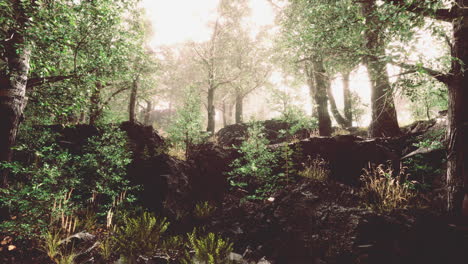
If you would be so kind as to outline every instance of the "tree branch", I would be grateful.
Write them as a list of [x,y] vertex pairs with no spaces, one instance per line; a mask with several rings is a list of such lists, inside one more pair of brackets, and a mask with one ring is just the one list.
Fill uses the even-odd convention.
[[405,0],[384,0],[384,2],[395,5],[395,6],[400,7],[408,11],[413,13],[422,15],[426,17],[448,22],[452,22],[456,18],[462,16],[467,12],[466,9],[455,6],[449,9],[439,9],[433,10],[426,8],[414,3],[406,3]]
[[426,73],[442,83],[446,84],[450,81],[451,77],[449,74],[442,73],[442,72],[425,67],[421,65],[415,65],[403,63],[392,62],[390,63],[394,65],[407,70],[410,71],[407,73],[414,72],[412,73],[418,72],[422,70]]
[[124,88],[122,88],[116,91],[112,94],[111,95],[102,105],[103,107],[109,104],[112,99],[119,94],[125,91],[131,89],[128,87]]
[[28,89],[47,83],[52,83],[61,81],[75,77],[75,76],[73,73],[72,75],[52,76],[45,77],[29,78],[27,84],[27,89]]

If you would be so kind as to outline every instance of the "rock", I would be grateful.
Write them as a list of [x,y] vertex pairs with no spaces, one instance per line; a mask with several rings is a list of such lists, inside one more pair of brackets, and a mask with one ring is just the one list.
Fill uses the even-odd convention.
[[269,261],[264,258],[266,257],[264,257],[258,262],[256,263],[259,264],[271,264],[271,262],[269,262]]
[[232,252],[231,252],[228,257],[228,261],[229,260],[237,264],[243,264],[248,263],[243,259],[242,255]]
[[391,139],[375,139],[365,140],[361,138],[349,135],[344,136],[328,137],[316,137],[301,141],[290,145],[294,150],[302,155],[296,155],[296,164],[306,163],[309,157],[313,159],[320,157],[327,161],[330,171],[330,178],[349,184],[355,185],[359,183],[359,179],[362,173],[362,169],[367,167],[369,163],[380,164],[384,164],[388,161],[391,161],[395,172],[399,171],[400,157],[400,149],[392,145]]
[[189,173],[190,177],[189,181],[191,188],[191,196],[195,202],[210,201],[220,204],[229,187],[226,174],[230,169],[229,165],[236,156],[234,151],[225,150],[213,143],[208,142],[193,147],[190,153],[189,152],[188,162],[191,168]]
[[95,239],[95,235],[93,235],[89,233],[83,232],[79,232],[64,239],[59,242],[59,244],[68,243],[73,240],[76,239],[76,240],[89,241]]

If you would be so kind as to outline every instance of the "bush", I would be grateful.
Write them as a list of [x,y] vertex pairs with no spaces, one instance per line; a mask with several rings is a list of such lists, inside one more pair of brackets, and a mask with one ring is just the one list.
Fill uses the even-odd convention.
[[165,218],[158,218],[147,212],[144,212],[141,216],[134,218],[125,216],[123,225],[118,227],[117,228],[114,235],[112,236],[112,240],[114,251],[122,256],[131,263],[134,263],[139,255],[145,255],[147,256],[155,252],[155,251],[162,243],[162,237],[168,228],[169,224]]
[[363,186],[361,192],[362,197],[368,202],[367,206],[379,212],[391,211],[395,209],[405,209],[410,205],[410,201],[415,197],[415,195],[407,184],[402,183],[405,177],[404,172],[404,168],[401,169],[400,174],[393,178],[393,171],[390,166],[382,165],[383,164],[376,166],[369,166],[369,168],[365,169],[361,179],[364,185]]
[[[195,256],[194,256],[197,261],[201,261],[207,264],[224,264],[229,263],[228,256],[233,250],[233,244],[229,240],[225,240],[221,237],[213,233],[209,233],[205,236],[201,236],[197,234],[196,228],[192,233],[188,234],[188,239],[190,246],[195,252]],[[187,256],[184,263],[192,263],[191,259]]]
[[181,149],[184,151],[185,159],[188,158],[189,151],[192,146],[201,142],[204,136],[202,132],[202,125],[201,104],[200,95],[196,91],[196,87],[191,87],[187,89],[183,107],[177,111],[175,120],[168,129],[169,137],[170,141],[176,149]]
[[278,175],[273,175],[273,167],[277,160],[276,154],[272,150],[268,148],[269,141],[265,136],[262,125],[258,122],[254,122],[248,129],[248,136],[238,149],[241,155],[241,157],[233,161],[231,167],[234,169],[228,173],[230,176],[230,182],[232,186],[245,187],[252,183],[259,184],[262,186],[257,189],[254,195],[249,196],[249,198],[258,198],[258,196],[263,197],[274,191],[277,187],[279,178]]
[[307,162],[303,164],[304,168],[303,170],[298,173],[300,177],[301,176],[305,178],[321,181],[325,181],[329,176],[330,172],[328,168],[328,163],[323,159],[319,157],[312,159],[309,155],[307,161]]
[[[72,154],[64,147],[57,144],[59,136],[44,128],[28,128],[22,132],[15,150],[15,155],[18,161],[0,164],[0,167],[9,169],[12,180],[8,189],[0,189],[0,205],[9,208],[12,219],[0,223],[0,229],[4,232],[17,234],[17,238],[39,238],[49,230],[50,225],[62,225],[63,219],[76,219],[76,213],[88,207],[91,201],[97,205],[98,215],[103,219],[108,209],[112,207],[115,199],[120,193],[129,191],[134,189],[124,177],[126,173],[126,168],[130,161],[130,152],[127,147],[127,140],[125,133],[115,128],[101,128],[102,134],[89,139],[80,154]],[[133,202],[134,198],[130,193],[125,196],[125,202]],[[100,195],[99,204],[93,199],[96,195]]]
[[200,219],[204,219],[208,218],[213,214],[216,209],[216,207],[212,205],[207,201],[203,202],[201,202],[196,204],[195,208],[194,213],[195,216]]

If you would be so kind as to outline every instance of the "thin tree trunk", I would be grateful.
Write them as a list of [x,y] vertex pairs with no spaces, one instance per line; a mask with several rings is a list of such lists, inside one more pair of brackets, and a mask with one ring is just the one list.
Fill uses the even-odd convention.
[[[447,148],[447,208],[450,213],[458,215],[461,212],[464,216],[468,216],[468,117],[468,74],[466,74],[468,62],[468,17],[457,19],[453,22],[453,35],[454,33],[453,55],[456,59],[452,60],[452,77],[448,84],[449,96],[448,120],[447,141],[448,143]],[[461,6],[468,4],[467,1],[459,0],[458,3]]]
[[227,118],[226,114],[227,116],[226,110],[227,112],[226,108],[226,104],[224,100],[222,103],[222,113],[223,127],[226,127],[227,125]]
[[376,0],[362,1],[362,9],[363,15],[366,19],[367,23],[367,28],[364,35],[366,43],[366,47],[372,55],[364,57],[364,64],[366,65],[371,82],[372,121],[369,127],[369,136],[374,137],[386,137],[397,136],[401,134],[398,123],[396,109],[395,109],[393,97],[391,93],[391,87],[385,62],[378,59],[385,56],[385,48],[382,42],[383,29],[375,28],[380,25],[378,17],[376,13]]
[[236,97],[235,106],[235,123],[238,124],[242,123],[243,121],[243,96],[238,94]]
[[139,76],[137,76],[133,82],[133,83],[130,96],[129,105],[129,120],[131,123],[135,123],[136,121],[136,107],[137,95],[139,87]]
[[[29,62],[30,56],[30,50],[23,45],[24,40],[20,34],[15,34],[12,39],[5,44],[6,57],[8,65],[8,75],[0,79],[0,162],[7,162],[11,161],[12,153],[12,147],[15,143],[17,132],[27,100],[26,96],[26,88],[30,66]],[[1,178],[1,187],[8,187],[8,169],[0,170]],[[22,51],[20,52],[21,47]]]
[[148,126],[151,125],[150,121],[152,109],[152,101],[150,100],[146,100],[147,105],[145,110],[144,112],[144,116],[143,121],[144,119],[144,124]]
[[98,81],[97,81],[93,90],[90,98],[89,119],[89,124],[91,125],[95,125],[97,121],[101,118],[102,113],[101,104],[101,92],[103,88],[102,82]]
[[352,101],[350,87],[350,72],[344,72],[342,73],[343,83],[343,89],[344,109],[344,117],[347,123],[347,127],[351,127],[352,125]]
[[318,118],[319,128],[319,136],[331,136],[332,129],[331,128],[331,121],[328,110],[327,84],[328,77],[326,75],[325,69],[323,66],[323,61],[319,58],[314,58],[313,63],[314,74],[315,84],[315,101],[317,105]]
[[227,124],[230,125],[234,122],[232,122],[233,110],[234,104],[230,103],[229,103],[227,107]]
[[339,125],[343,128],[347,128],[348,127],[348,123],[345,119],[340,113],[336,105],[335,99],[331,89],[331,83],[329,78],[327,77],[326,76],[326,80],[327,92],[328,98],[330,102],[330,109],[332,113],[333,116],[338,124]]
[[207,132],[209,132],[213,135],[214,135],[215,129],[215,112],[214,101],[215,89],[211,88],[208,90],[207,105],[207,111],[208,115],[207,126]]

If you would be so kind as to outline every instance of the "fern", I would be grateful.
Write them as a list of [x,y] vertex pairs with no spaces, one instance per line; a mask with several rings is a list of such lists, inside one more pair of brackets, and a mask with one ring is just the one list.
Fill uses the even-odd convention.
[[118,227],[113,237],[114,249],[115,251],[130,260],[135,259],[140,255],[148,255],[154,252],[160,244],[162,235],[167,229],[169,225],[165,218],[160,219],[145,211],[142,216],[136,218],[124,217],[124,226]]
[[232,252],[233,248],[233,244],[229,240],[225,240],[221,237],[213,233],[209,233],[205,236],[198,236],[196,228],[193,232],[188,234],[188,239],[190,246],[195,252],[195,259],[209,264],[223,264],[228,263],[228,254]]

